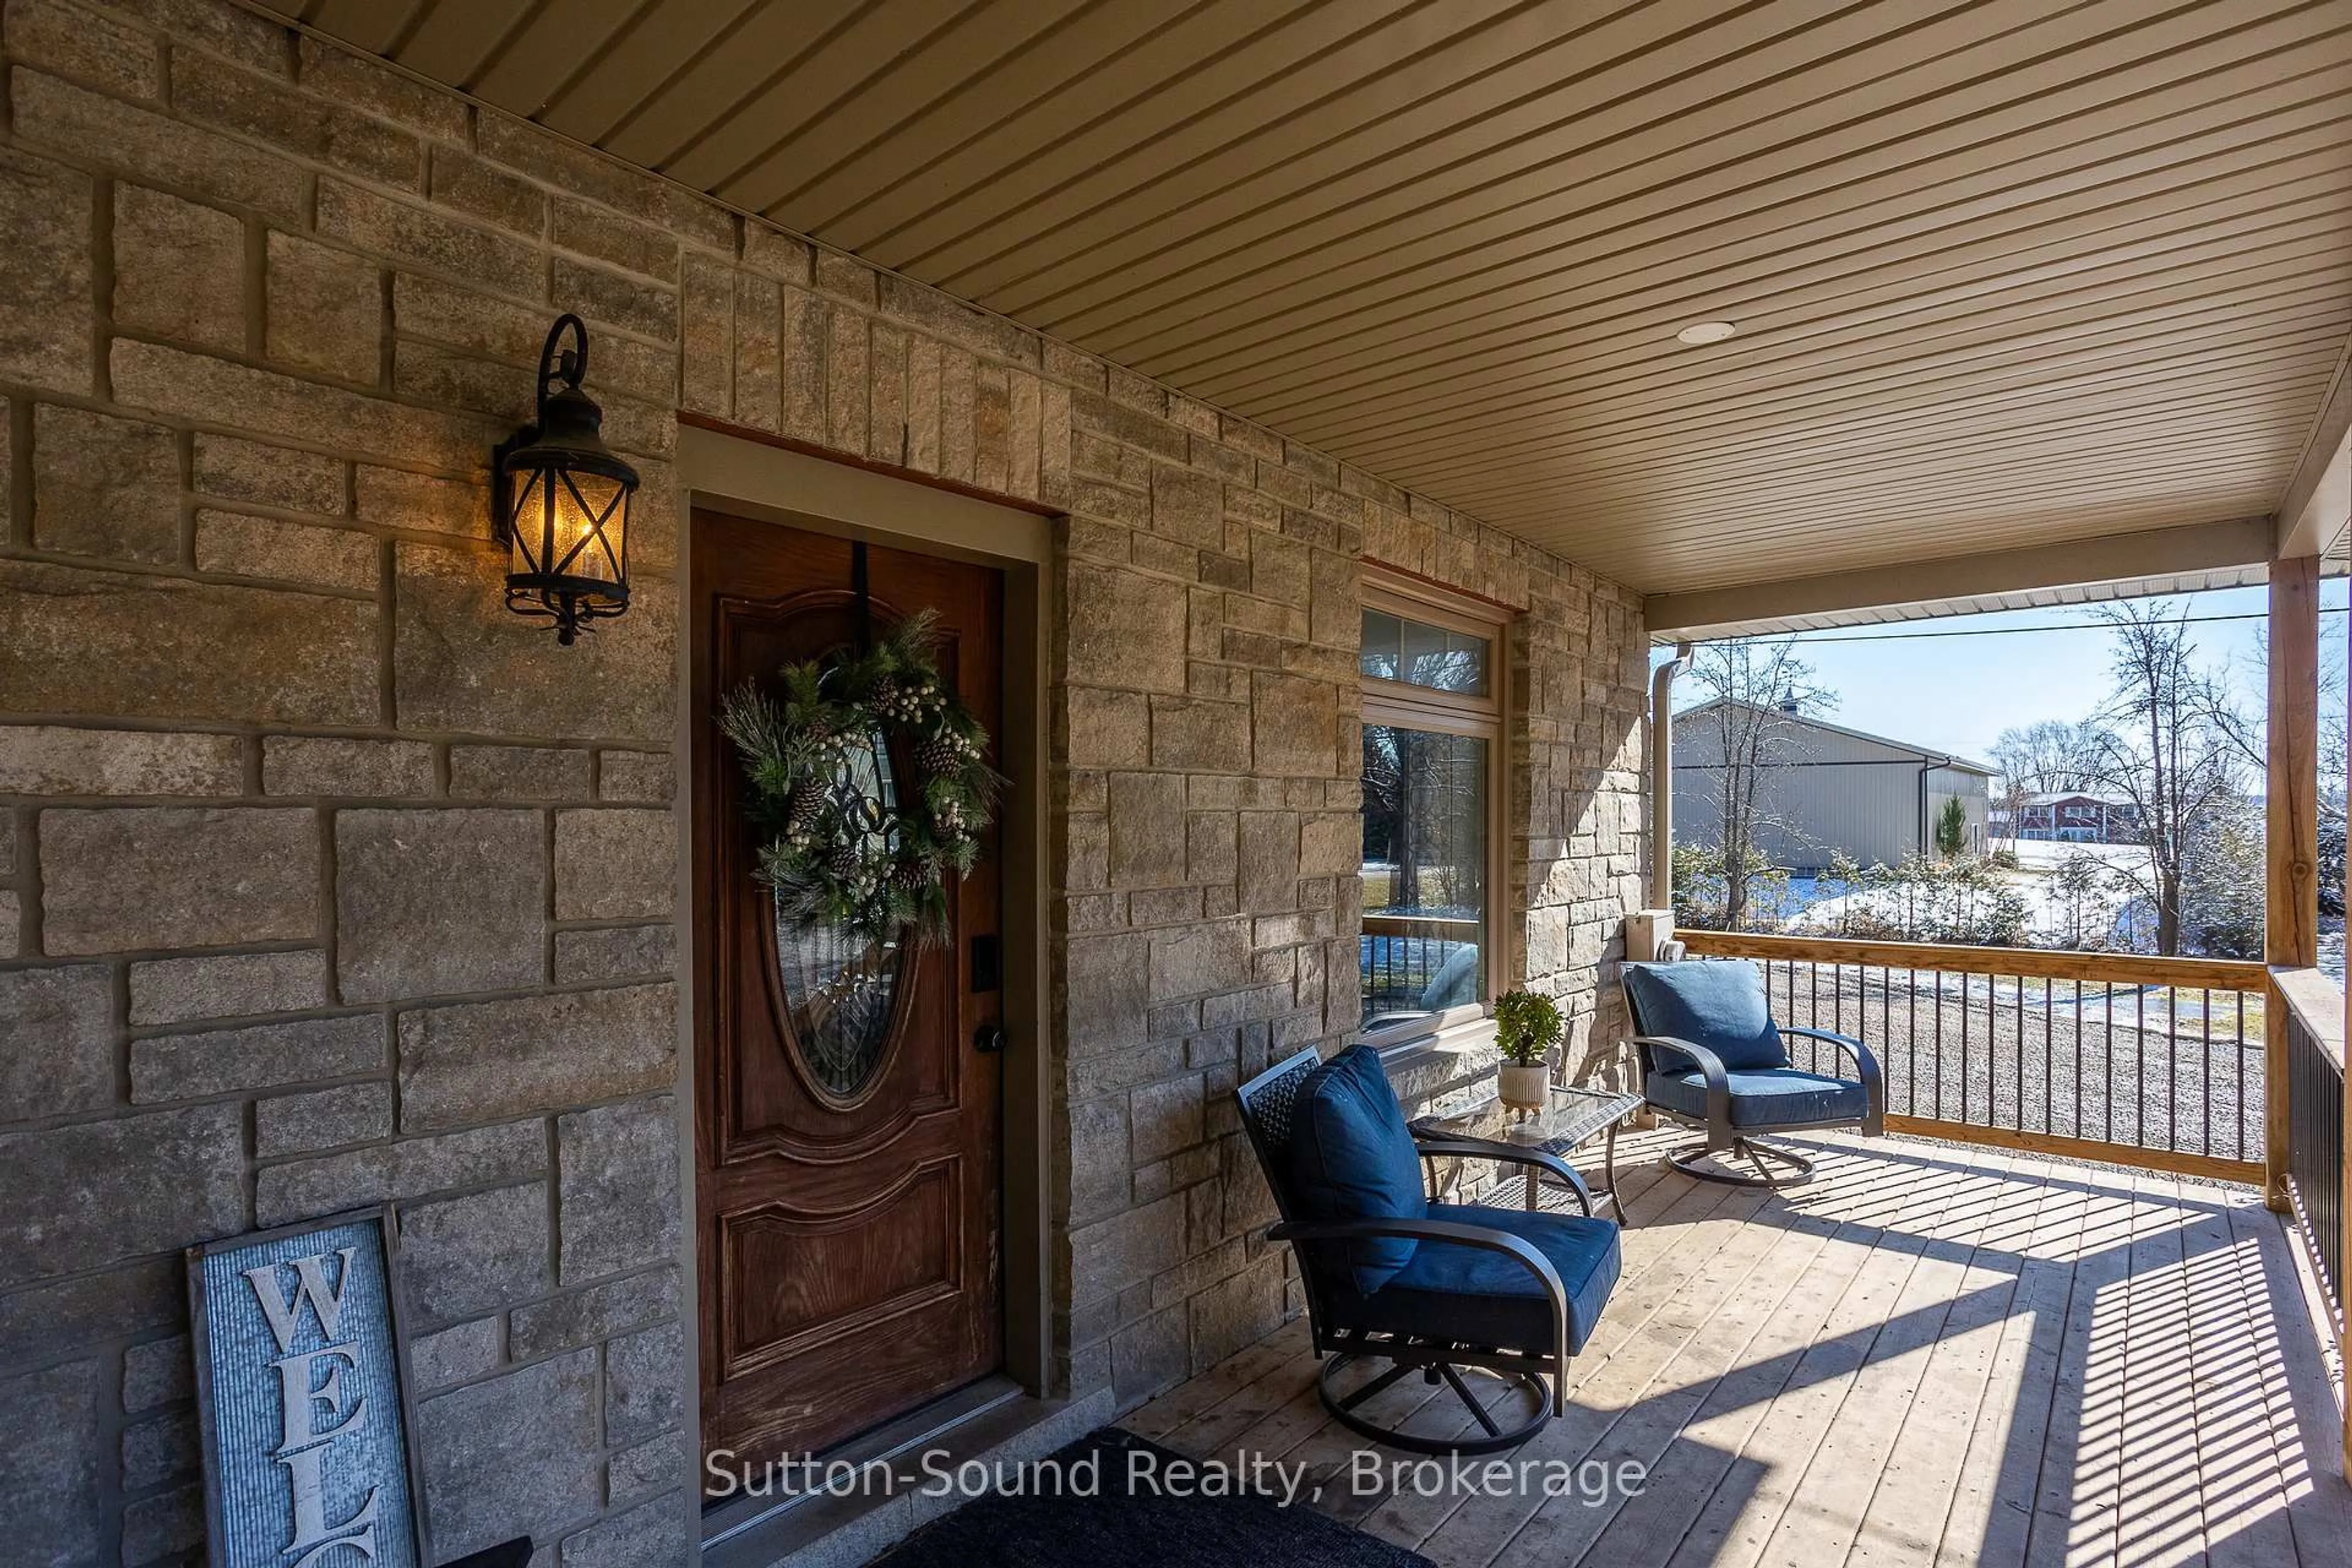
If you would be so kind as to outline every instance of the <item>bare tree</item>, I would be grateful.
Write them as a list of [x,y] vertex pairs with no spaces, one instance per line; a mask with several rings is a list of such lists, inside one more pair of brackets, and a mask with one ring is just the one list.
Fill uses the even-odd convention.
[[2034,795],[2078,791],[2090,788],[2099,769],[2099,750],[2093,726],[2059,720],[2048,720],[2004,730],[1990,750],[1993,760],[2001,771],[2001,802],[2008,813],[2011,841],[2020,839],[2022,808]]
[[[2317,673],[2318,901],[2322,914],[2336,918],[2346,914],[2347,819],[2347,795],[2352,794],[2352,728],[2347,721],[2347,644],[2345,619],[2332,612],[2322,616]],[[2265,629],[2256,632],[2253,648],[2240,674],[2248,689],[2265,691],[2269,668],[2269,637]],[[2246,726],[2247,766],[2252,773],[2266,774],[2265,731],[2263,724]]]
[[1805,732],[1792,719],[1834,707],[1834,693],[1818,683],[1811,667],[1799,657],[1793,637],[1773,642],[1733,641],[1703,645],[1696,653],[1688,679],[1717,706],[1714,732],[1720,744],[1720,753],[1694,755],[1691,761],[1706,771],[1717,803],[1717,845],[1725,883],[1725,924],[1738,931],[1747,922],[1750,879],[1770,869],[1759,846],[1760,831],[1769,824],[1773,777],[1802,758]]
[[2248,806],[2242,785],[2246,757],[2259,753],[2222,681],[2203,668],[2186,623],[2186,609],[2165,600],[2119,602],[2098,612],[2113,632],[2114,689],[2095,721],[2098,784],[2127,799],[2135,812],[2146,858],[2125,862],[2119,872],[2153,908],[2157,952],[2172,955],[2179,951],[2187,882],[2200,859],[2201,839],[2216,830],[2226,814]]
[[2052,793],[2089,788],[2099,768],[2099,749],[2093,727],[2061,720],[2049,720],[2004,730],[1992,747],[1992,759],[2002,769],[2005,781],[2036,793]]

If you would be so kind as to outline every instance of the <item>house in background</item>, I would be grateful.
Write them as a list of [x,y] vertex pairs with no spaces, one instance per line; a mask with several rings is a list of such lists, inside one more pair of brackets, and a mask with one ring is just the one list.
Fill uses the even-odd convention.
[[1959,800],[1965,816],[1964,848],[1973,855],[1986,848],[1993,767],[1944,751],[1842,726],[1781,706],[1768,710],[1717,699],[1676,715],[1673,777],[1675,840],[1706,845],[1719,840],[1726,787],[1752,755],[1744,737],[1756,733],[1756,844],[1774,865],[1802,873],[1822,870],[1841,852],[1861,865],[1889,864],[1935,848],[1935,825],[1950,799]]
[[2024,797],[2015,806],[2012,837],[2029,842],[2063,842],[2108,845],[2136,843],[2140,838],[2136,806],[2126,795],[2088,791],[2040,792]]

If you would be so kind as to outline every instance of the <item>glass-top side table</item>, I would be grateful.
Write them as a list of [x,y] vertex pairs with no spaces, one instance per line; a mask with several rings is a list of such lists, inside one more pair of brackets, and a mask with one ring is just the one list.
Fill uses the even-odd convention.
[[[1513,1112],[1498,1140],[1537,1149],[1565,1158],[1596,1135],[1603,1136],[1603,1184],[1592,1191],[1596,1208],[1606,1203],[1622,1225],[1627,1218],[1618,1201],[1614,1164],[1615,1132],[1623,1121],[1643,1104],[1641,1095],[1607,1089],[1553,1086],[1544,1110],[1524,1118]],[[1462,1136],[1471,1118],[1424,1117],[1412,1122],[1413,1130],[1435,1137]],[[1538,1170],[1525,1167],[1524,1188],[1526,1208],[1538,1208]]]

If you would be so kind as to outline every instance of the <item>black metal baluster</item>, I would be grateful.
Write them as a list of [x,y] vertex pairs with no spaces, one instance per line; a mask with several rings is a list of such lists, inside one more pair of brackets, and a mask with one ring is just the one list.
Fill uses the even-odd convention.
[[[2015,1125],[2020,1131],[2025,1130],[2024,1108],[2026,1098],[2024,1094],[2025,1048],[2025,977],[2021,975],[2015,978],[2016,989],[2014,1016],[2015,1053]],[[2045,1103],[2047,1091],[2045,1087],[2043,1093]]]
[[2107,1121],[2105,1142],[2115,1142],[2115,980],[2100,980],[2100,1011],[2105,1017],[2105,1047],[2107,1051]]
[[2198,1049],[2200,1072],[2201,1121],[2197,1147],[2208,1155],[2221,1156],[2223,1142],[2217,1135],[2214,1121],[2216,1097],[2215,1080],[2221,1074],[2220,1065],[2214,1060],[2214,1022],[2210,986],[2200,991],[2200,1000],[2191,1037]]
[[2148,1092],[2145,1079],[2147,1046],[2145,1026],[2147,987],[2143,985],[2134,988],[2136,1017],[2133,1056],[2135,1071],[2135,1147],[2147,1148],[2146,1126]]
[[2042,1007],[2044,1026],[2042,1100],[2045,1133],[2054,1133],[2054,1099],[2057,1083],[2053,1069],[2053,1021],[2056,979],[2044,980]]
[[2072,988],[2071,1013],[2073,1023],[2072,1070],[2069,1075],[2073,1087],[2074,1100],[2071,1132],[2080,1138],[2083,1131],[2083,1086],[2084,1058],[2083,1039],[2082,980],[2077,976],[2069,982]]
[[[1832,963],[1832,1003],[1833,1019],[1832,1032],[1843,1034],[1846,1032],[1843,1014],[1843,963]],[[1817,1040],[1809,1040],[1809,1071],[1822,1072],[1822,1043]]]
[[[2236,1096],[2234,1103],[2234,1119],[2237,1124],[2235,1145],[2238,1158],[2242,1161],[2248,1159],[2246,1057],[2243,1042],[2243,1013],[2246,992],[2233,993],[2233,1021]],[[2266,1075],[2264,1084],[2265,1100],[2270,1090]],[[2284,997],[2276,999],[2284,1005]]]
[[[2177,1151],[2180,1149],[2178,1127],[2179,1080],[2178,1030],[2178,987],[2167,987],[2167,1050],[2168,1081],[2166,1086],[2168,1148]],[[2210,1085],[2210,1060],[2200,1064],[2200,1079]]]
[[1965,1125],[1970,1121],[1969,1071],[1970,1023],[1969,973],[1963,971],[1958,975],[1960,987],[1959,1005],[1960,1025],[1959,1062],[1960,1121]]
[[1879,1054],[1891,1057],[1885,1044],[1895,1037],[1895,971],[1882,969],[1879,973]]
[[[1829,1026],[1832,1031],[1836,1030],[1835,1014],[1839,987],[1842,983],[1842,966],[1833,963],[1829,966],[1830,997],[1833,1017]],[[1817,1056],[1820,1049],[1820,1042],[1809,1037],[1806,1041],[1804,1071],[1818,1071]],[[1816,989],[1822,965],[1817,962],[1813,967],[1817,977]],[[1821,1027],[1818,1016],[1814,1021],[1814,1027]]]
[[1943,997],[1942,975],[1938,973],[1935,988],[1934,1022],[1934,1069],[1935,1073],[1934,1118],[1942,1121],[1943,1063]]

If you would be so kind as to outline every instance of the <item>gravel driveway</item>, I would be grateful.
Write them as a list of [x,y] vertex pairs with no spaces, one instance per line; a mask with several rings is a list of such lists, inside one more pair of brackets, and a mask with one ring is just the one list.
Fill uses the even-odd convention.
[[[2260,997],[2166,989],[1943,974],[1775,964],[1769,979],[1776,1018],[1858,1037],[1877,1055],[1886,1078],[1888,1112],[2241,1160],[2261,1160],[2263,1147],[2263,1042]],[[1836,1071],[1831,1048],[1791,1038],[1795,1065]]]

